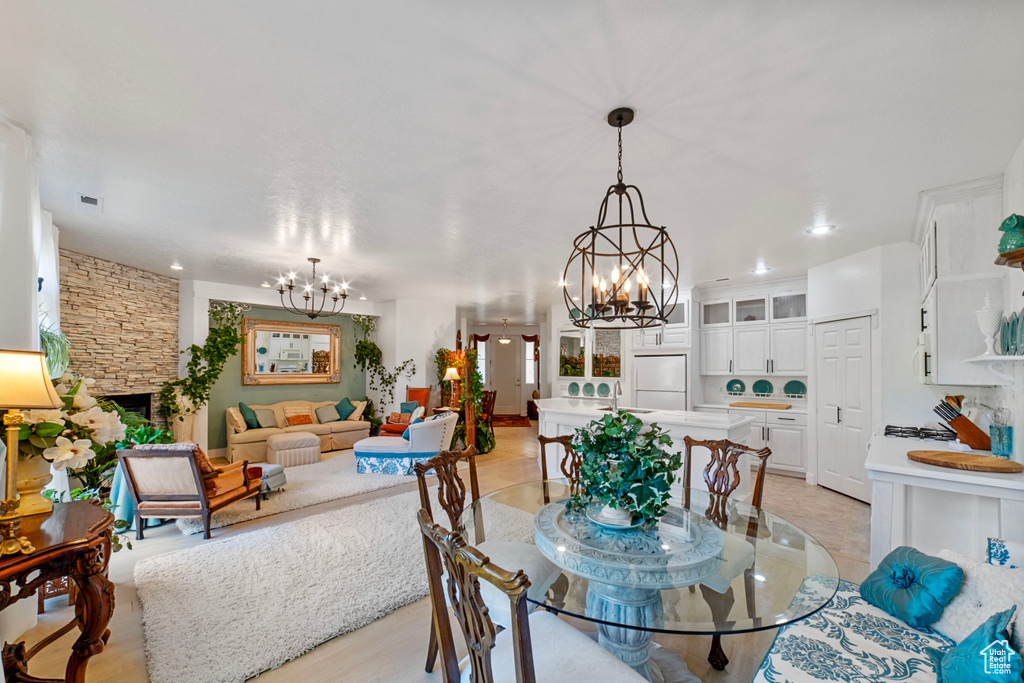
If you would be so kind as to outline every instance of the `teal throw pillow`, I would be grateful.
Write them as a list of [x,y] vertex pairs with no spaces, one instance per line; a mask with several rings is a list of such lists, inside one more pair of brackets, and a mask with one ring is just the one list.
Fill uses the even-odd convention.
[[239,402],[238,404],[238,408],[246,424],[247,428],[252,429],[258,429],[260,426],[255,411],[247,406],[246,404]]
[[355,405],[346,397],[335,406],[341,420],[347,420],[350,415],[355,411]]
[[1020,683],[1022,670],[1021,657],[1009,643],[1010,637],[1009,628],[1016,606],[1008,610],[995,614],[957,645],[945,652],[932,650],[928,653],[934,661],[939,683]]
[[409,414],[414,413],[416,409],[420,407],[418,401],[409,401],[400,403],[400,412],[403,414]]
[[[409,428],[407,427],[402,434],[402,438],[406,440],[410,440],[409,432]],[[410,424],[410,425],[425,421],[421,418],[415,418]]]
[[936,622],[941,616],[943,609],[959,592],[963,579],[963,571],[957,564],[935,557],[929,556],[911,547],[902,546],[889,553],[861,585],[860,594],[866,601],[915,628],[924,628]]

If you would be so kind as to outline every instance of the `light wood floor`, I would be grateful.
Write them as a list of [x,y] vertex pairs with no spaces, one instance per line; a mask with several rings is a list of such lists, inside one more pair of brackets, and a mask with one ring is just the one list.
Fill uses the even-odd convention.
[[[260,683],[359,681],[440,682],[440,673],[426,674],[423,668],[430,616],[427,598],[399,610],[363,628],[327,642],[303,656],[259,677]],[[110,577],[116,586],[116,609],[110,626],[112,633],[105,652],[93,658],[88,669],[88,683],[147,683],[141,608],[132,578],[136,562],[149,557],[205,543],[377,498],[414,490],[414,485],[403,486],[326,503],[216,530],[211,541],[203,541],[200,534],[184,537],[173,523],[146,532],[147,538],[135,544],[135,550],[118,552],[110,563]],[[802,479],[769,475],[765,488],[765,508],[786,518],[819,540],[834,556],[842,577],[859,583],[868,573],[870,507],[824,488],[807,486]],[[725,672],[714,671],[706,661],[711,638],[657,635],[655,641],[683,656],[690,670],[704,681],[748,683],[774,638],[774,630],[728,637],[722,642],[731,661]],[[479,460],[480,485],[483,493],[541,477],[536,458],[536,428],[496,428],[497,449]],[[32,660],[33,675],[61,677],[74,635],[67,635]],[[66,606],[66,597],[51,598],[38,626],[23,637],[30,645],[73,618],[73,610]],[[573,619],[575,625],[584,630],[593,630],[592,625]],[[261,624],[239,623],[237,628],[258,629]],[[208,634],[216,642],[218,633]]]

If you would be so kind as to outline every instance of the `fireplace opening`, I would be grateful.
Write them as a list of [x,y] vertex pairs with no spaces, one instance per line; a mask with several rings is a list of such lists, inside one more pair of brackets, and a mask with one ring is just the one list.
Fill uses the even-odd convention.
[[153,413],[153,394],[149,393],[143,393],[141,394],[111,395],[104,397],[116,403],[124,410],[138,414],[147,420],[151,420]]

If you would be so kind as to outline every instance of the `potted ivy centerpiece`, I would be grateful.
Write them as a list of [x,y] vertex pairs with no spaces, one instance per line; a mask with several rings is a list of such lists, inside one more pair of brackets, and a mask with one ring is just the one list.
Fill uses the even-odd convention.
[[670,452],[673,440],[656,424],[646,425],[634,415],[621,410],[605,416],[576,431],[571,444],[580,456],[580,493],[568,502],[569,509],[580,510],[588,508],[594,500],[602,506],[595,521],[608,526],[629,527],[640,523],[655,524],[667,510],[671,486],[682,463],[682,453]]

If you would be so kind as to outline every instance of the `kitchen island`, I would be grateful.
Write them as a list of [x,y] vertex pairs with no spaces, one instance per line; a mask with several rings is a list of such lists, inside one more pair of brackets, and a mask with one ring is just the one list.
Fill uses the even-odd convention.
[[[674,450],[682,452],[684,448],[683,437],[688,436],[696,440],[725,439],[738,443],[747,443],[750,435],[751,417],[686,411],[638,409],[625,406],[619,407],[630,411],[646,424],[655,423],[672,437]],[[608,401],[568,398],[549,398],[536,401],[539,413],[539,434],[547,436],[573,435],[575,431],[608,414]],[[698,448],[693,451],[691,487],[705,489],[703,470],[710,458],[708,449]],[[733,496],[749,502],[751,491],[750,456],[745,454],[739,459],[740,484]],[[561,451],[551,445],[548,453],[546,478],[560,478],[564,476],[560,470]],[[682,495],[682,471],[673,486],[673,495]]]
[[[942,442],[909,438],[892,438],[876,434],[869,442],[866,466],[872,485],[871,522],[871,569],[875,568],[881,559],[894,548],[907,544],[932,555],[945,548],[975,558],[985,557],[988,537],[1024,543],[1024,473],[1011,474],[960,470],[911,461],[906,454],[912,450],[947,450]],[[987,451],[969,451],[983,455],[992,455]]]

